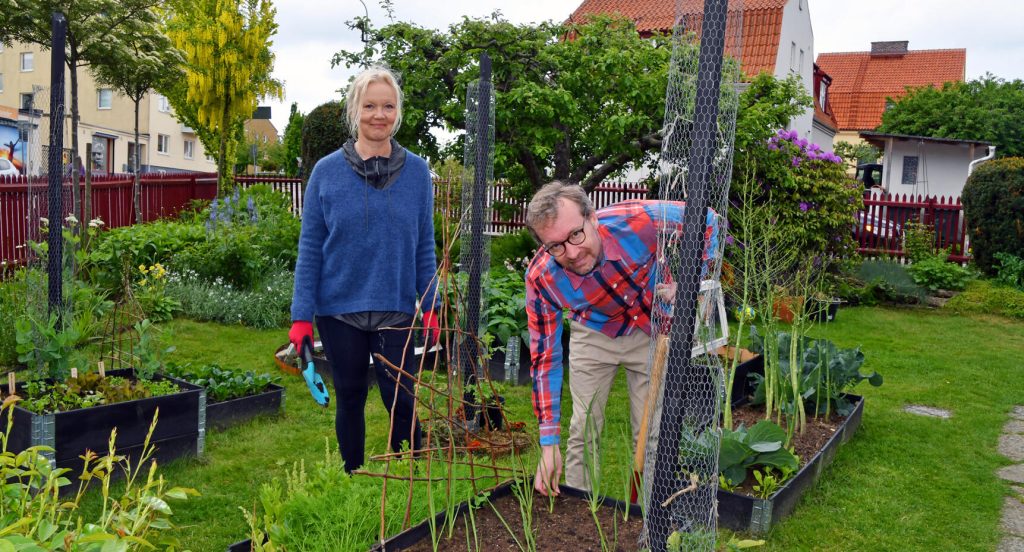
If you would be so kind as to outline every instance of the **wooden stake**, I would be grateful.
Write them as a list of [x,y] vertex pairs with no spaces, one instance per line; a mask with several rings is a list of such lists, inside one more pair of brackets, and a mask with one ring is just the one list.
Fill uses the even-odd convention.
[[669,340],[667,335],[658,335],[655,347],[648,394],[645,401],[644,414],[641,423],[634,459],[635,466],[638,472],[642,473],[646,448],[647,430],[651,416],[653,415],[654,403],[663,378],[669,346]]
[[97,363],[98,372],[99,376],[102,378],[106,377],[105,376],[105,364],[102,360]]
[[16,375],[11,371],[8,375],[8,394],[13,396],[16,392]]
[[77,368],[73,367],[71,369],[71,373],[70,377],[73,379],[77,379],[78,377],[78,373]]

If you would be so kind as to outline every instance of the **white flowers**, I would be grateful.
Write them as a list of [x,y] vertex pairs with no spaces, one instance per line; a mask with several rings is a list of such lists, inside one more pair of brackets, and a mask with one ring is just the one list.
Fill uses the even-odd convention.
[[41,226],[48,226],[49,224],[49,219],[45,217],[40,217],[39,221]]
[[77,218],[74,214],[70,214],[65,218],[65,222],[69,223],[70,224],[76,224],[79,222]]
[[89,221],[88,227],[93,228],[99,228],[105,225],[104,221],[99,217],[97,217]]

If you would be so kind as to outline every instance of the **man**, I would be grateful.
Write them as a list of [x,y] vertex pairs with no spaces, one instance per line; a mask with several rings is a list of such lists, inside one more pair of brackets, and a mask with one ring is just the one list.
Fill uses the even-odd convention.
[[[606,402],[619,365],[625,366],[629,389],[631,422],[634,445],[638,438],[649,382],[648,362],[651,327],[651,309],[657,275],[656,257],[659,233],[666,235],[682,231],[684,203],[656,201],[627,201],[596,211],[582,187],[554,182],[545,185],[530,201],[525,224],[541,246],[526,271],[526,291],[532,365],[534,409],[539,421],[542,453],[535,476],[535,489],[543,495],[556,494],[563,467],[560,445],[560,405],[562,374],[562,309],[569,309],[571,320],[569,381],[573,407],[565,460],[566,483],[575,488],[590,489],[590,473],[597,473],[598,446]],[[705,259],[717,248],[715,215],[709,211],[705,236]]]

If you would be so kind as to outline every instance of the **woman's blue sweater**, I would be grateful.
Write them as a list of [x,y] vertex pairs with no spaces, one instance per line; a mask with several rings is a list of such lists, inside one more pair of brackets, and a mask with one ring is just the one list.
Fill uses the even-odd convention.
[[369,185],[356,173],[339,150],[319,160],[313,169],[305,193],[291,312],[292,320],[312,321],[314,316],[328,316],[367,311],[388,311],[414,314],[417,297],[425,297],[423,311],[440,303],[436,295],[436,266],[433,227],[433,186],[427,163],[409,151],[398,179],[384,189],[378,190]]

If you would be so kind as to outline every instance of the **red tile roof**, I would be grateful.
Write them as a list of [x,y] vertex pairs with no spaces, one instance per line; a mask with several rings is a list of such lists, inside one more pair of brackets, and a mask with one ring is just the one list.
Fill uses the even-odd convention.
[[873,55],[869,52],[823,53],[817,57],[816,63],[833,78],[829,93],[829,102],[834,113],[840,130],[873,130],[880,124],[887,97],[898,98],[904,95],[906,87],[939,86],[948,81],[963,81],[965,77],[966,49],[945,49],[941,50],[909,50],[905,54]]
[[[774,73],[781,31],[783,8],[789,0],[745,0],[743,13],[741,60],[744,73],[751,76],[764,71]],[[571,16],[570,21],[585,21],[588,16],[596,14],[618,14],[633,20],[640,34],[648,36],[656,32],[667,33],[671,31],[675,16],[675,2],[663,0],[584,0]],[[702,14],[704,1],[700,0],[681,0],[683,13]],[[701,17],[697,16],[691,25],[699,29]]]

